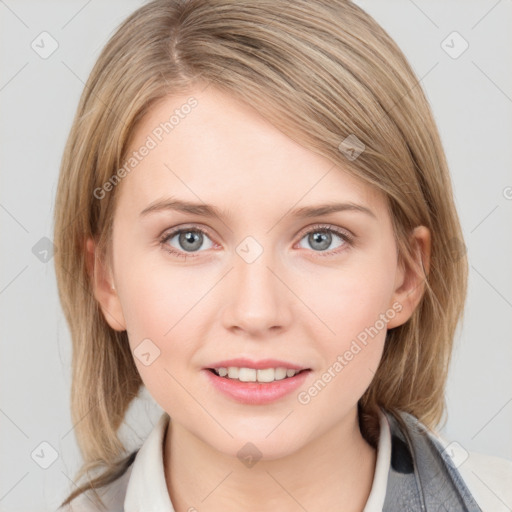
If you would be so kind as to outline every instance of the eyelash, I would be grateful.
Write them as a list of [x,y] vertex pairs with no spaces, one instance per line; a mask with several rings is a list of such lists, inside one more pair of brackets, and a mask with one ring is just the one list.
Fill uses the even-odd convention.
[[[198,256],[198,253],[185,253],[181,251],[177,251],[166,243],[175,236],[183,232],[199,232],[206,236],[210,237],[207,231],[202,228],[194,226],[188,226],[190,227],[180,228],[170,232],[165,232],[160,238],[160,243],[165,251],[166,251],[174,256],[185,258],[191,257],[193,258]],[[330,225],[320,224],[314,226],[307,231],[301,234],[300,241],[308,234],[319,232],[328,232],[333,233],[341,238],[349,248],[354,244],[354,240],[353,236]],[[314,251],[321,257],[326,257],[338,254],[346,249],[345,245],[344,245],[334,250],[326,251]]]

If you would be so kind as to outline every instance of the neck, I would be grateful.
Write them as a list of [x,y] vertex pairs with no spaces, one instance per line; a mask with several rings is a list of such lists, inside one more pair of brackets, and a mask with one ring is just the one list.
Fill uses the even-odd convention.
[[170,421],[164,441],[164,463],[167,486],[175,511],[182,512],[194,511],[211,512],[230,510],[243,510],[249,512],[266,510],[295,511],[302,509],[310,512],[339,509],[342,504],[345,512],[361,512],[364,508],[372,485],[376,459],[376,450],[367,443],[360,433],[356,408],[341,422],[297,451],[281,458],[269,460],[263,458],[249,468],[236,457],[229,456],[214,449],[185,428]]

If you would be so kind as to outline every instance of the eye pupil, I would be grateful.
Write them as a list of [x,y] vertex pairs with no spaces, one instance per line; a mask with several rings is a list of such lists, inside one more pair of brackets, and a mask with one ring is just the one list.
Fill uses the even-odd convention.
[[195,231],[184,231],[179,236],[179,241],[180,245],[186,247],[187,244],[192,244],[186,249],[191,250],[196,250],[200,248],[202,244],[202,237],[203,237],[202,233]]
[[[331,244],[332,240],[332,236],[329,232],[323,231],[317,231],[310,234],[310,242],[312,246],[320,250],[324,250],[328,248]],[[318,242],[319,246],[315,246]]]

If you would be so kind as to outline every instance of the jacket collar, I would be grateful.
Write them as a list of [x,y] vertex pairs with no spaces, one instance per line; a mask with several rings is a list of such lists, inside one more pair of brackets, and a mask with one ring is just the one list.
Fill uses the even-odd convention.
[[390,426],[391,438],[391,463],[389,471],[383,512],[393,512],[397,510],[440,511],[483,512],[468,489],[438,434],[421,423],[417,418],[406,412],[385,412]]

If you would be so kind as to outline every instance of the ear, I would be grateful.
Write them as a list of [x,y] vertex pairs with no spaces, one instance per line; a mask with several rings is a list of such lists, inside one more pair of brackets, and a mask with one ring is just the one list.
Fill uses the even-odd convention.
[[98,256],[96,244],[93,239],[89,238],[86,241],[86,261],[88,273],[93,285],[94,295],[100,306],[104,316],[111,328],[118,331],[122,331],[126,330],[126,325],[119,298],[115,289],[113,282],[111,270]]
[[430,266],[431,236],[429,229],[424,226],[418,226],[411,232],[411,244],[414,249],[414,268],[409,267],[400,257],[395,283],[395,289],[390,306],[397,303],[401,305],[401,309],[395,317],[388,322],[388,329],[401,325],[407,322],[414,312],[422,297],[425,289],[425,276],[428,274]]

